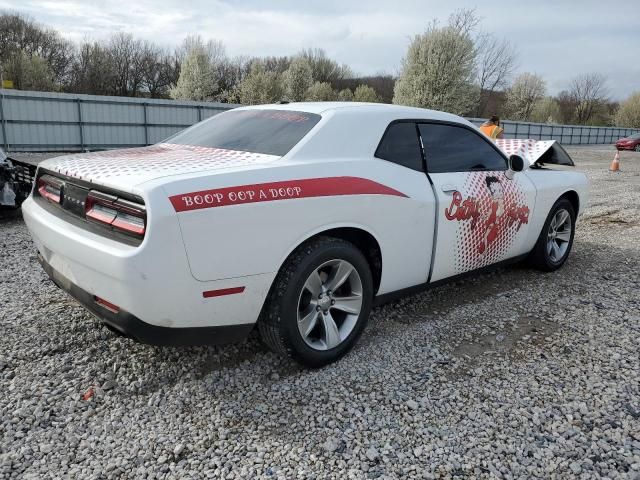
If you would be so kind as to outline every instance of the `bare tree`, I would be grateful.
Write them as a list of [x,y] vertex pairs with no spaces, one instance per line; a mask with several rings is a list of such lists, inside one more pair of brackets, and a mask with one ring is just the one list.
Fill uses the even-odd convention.
[[480,33],[476,39],[476,68],[477,82],[480,89],[480,96],[476,116],[485,115],[488,101],[492,94],[498,90],[503,90],[507,87],[509,79],[512,74],[516,64],[516,51],[513,45],[506,39],[499,39],[492,34],[484,33]]
[[578,124],[586,124],[592,119],[599,109],[603,107],[608,100],[608,96],[606,86],[606,79],[604,75],[596,73],[579,75],[571,81],[569,93],[575,103],[575,118]]
[[107,47],[114,68],[115,78],[114,90],[117,95],[126,96],[136,96],[142,83],[144,76],[141,59],[143,55],[143,45],[141,41],[135,39],[130,33],[117,33],[112,36]]
[[170,88],[177,83],[179,76],[179,64],[177,58],[173,55],[146,41],[140,58],[143,77],[142,82],[142,88],[147,91],[151,98],[158,98],[167,96]]
[[476,116],[486,115],[489,104],[500,100],[500,92],[505,90],[516,63],[516,51],[513,45],[506,39],[499,39],[493,35],[485,32],[475,33],[481,20],[475,9],[464,8],[457,10],[449,16],[448,26],[464,37],[473,39],[474,49],[474,58],[475,82],[478,88],[477,95],[478,101],[474,112]]
[[75,59],[71,68],[68,90],[73,92],[102,95],[114,95],[113,87],[115,84],[115,71],[113,67],[112,59],[107,50],[101,43],[86,41],[79,46]]
[[266,71],[281,74],[288,70],[292,62],[293,58],[286,56],[269,56],[260,58],[257,57],[253,60],[260,62],[264,67]]
[[218,80],[220,92],[218,100],[224,102],[235,103],[239,102],[237,87],[250,73],[250,58],[247,56],[236,56],[223,62],[219,67],[219,78]]
[[568,90],[563,90],[557,95],[556,99],[559,107],[560,119],[560,123],[566,124],[570,124],[575,122],[575,113],[577,105],[574,99]]
[[449,16],[448,25],[458,32],[469,37],[480,23],[480,19],[477,14],[475,8],[469,9],[462,8],[455,11]]

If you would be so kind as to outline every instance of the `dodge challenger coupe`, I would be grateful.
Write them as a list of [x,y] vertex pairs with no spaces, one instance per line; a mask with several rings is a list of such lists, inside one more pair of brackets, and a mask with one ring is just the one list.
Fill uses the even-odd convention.
[[586,202],[587,186],[585,175],[552,164],[574,164],[559,144],[529,140],[490,140],[464,119],[447,113],[392,105],[347,103],[295,103],[239,108],[209,118],[154,146],[65,156],[44,161],[38,169],[34,191],[23,205],[23,215],[39,253],[39,260],[50,277],[113,330],[145,343],[160,345],[215,344],[243,339],[255,326],[268,347],[313,368],[335,361],[352,347],[364,329],[372,306],[488,266],[526,258],[536,267],[549,272],[562,266],[571,250],[577,218]]

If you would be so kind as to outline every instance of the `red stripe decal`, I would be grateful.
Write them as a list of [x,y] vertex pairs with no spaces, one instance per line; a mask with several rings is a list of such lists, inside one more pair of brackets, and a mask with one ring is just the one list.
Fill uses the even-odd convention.
[[208,298],[228,295],[237,294],[244,292],[245,287],[231,287],[233,288],[220,289],[216,290],[204,291],[202,294],[204,298]]
[[369,194],[408,197],[401,192],[371,180],[357,177],[328,177],[322,178],[304,179],[229,187],[182,194],[168,197],[176,212],[180,212],[201,209],[241,204],[301,198],[348,195],[356,195]]

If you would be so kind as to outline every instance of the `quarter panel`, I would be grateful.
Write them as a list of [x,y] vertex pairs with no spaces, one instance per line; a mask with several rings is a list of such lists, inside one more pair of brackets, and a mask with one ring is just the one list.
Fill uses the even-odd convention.
[[[272,274],[259,275],[238,279],[207,282],[198,282],[191,274],[175,213],[161,207],[161,203],[167,200],[165,196],[158,197],[156,192],[149,192],[145,199],[147,204],[155,207],[150,213],[150,227],[143,243],[134,247],[88,232],[53,215],[40,206],[30,197],[23,205],[23,215],[37,249],[47,262],[68,281],[77,285],[89,293],[105,299],[149,324],[166,327],[201,327],[251,323],[256,320],[273,278]],[[243,294],[206,298],[202,292],[243,286]]]
[[299,164],[284,164],[271,168],[191,179],[168,184],[164,187],[168,198],[191,192],[241,186],[303,179],[352,177],[369,180],[403,194],[346,194],[257,201],[178,212],[178,216],[192,274],[198,280],[205,281],[276,272],[290,253],[306,239],[320,232],[341,226],[350,226],[366,230],[377,239],[381,247],[383,270],[379,293],[426,282],[432,247],[434,223],[434,198],[429,182],[425,175],[385,161],[372,158],[368,160],[349,159]]
[[586,176],[583,172],[555,169],[528,169],[524,173],[534,184],[537,191],[536,206],[530,221],[531,232],[528,238],[528,249],[531,250],[535,244],[545,222],[551,208],[561,195],[570,191],[574,191],[578,193],[580,205],[577,215],[582,214],[588,203],[588,181]]

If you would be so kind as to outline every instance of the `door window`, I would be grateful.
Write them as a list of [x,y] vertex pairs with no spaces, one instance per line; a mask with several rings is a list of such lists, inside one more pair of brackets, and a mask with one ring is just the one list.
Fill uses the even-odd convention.
[[484,138],[479,134],[467,128],[445,124],[435,124],[427,123],[418,125],[424,148],[428,173],[462,172],[469,171],[498,171],[507,169],[506,160],[489,141]]
[[397,122],[389,125],[376,151],[375,156],[417,171],[424,171],[422,164],[422,155],[418,136],[415,123],[411,122]]

